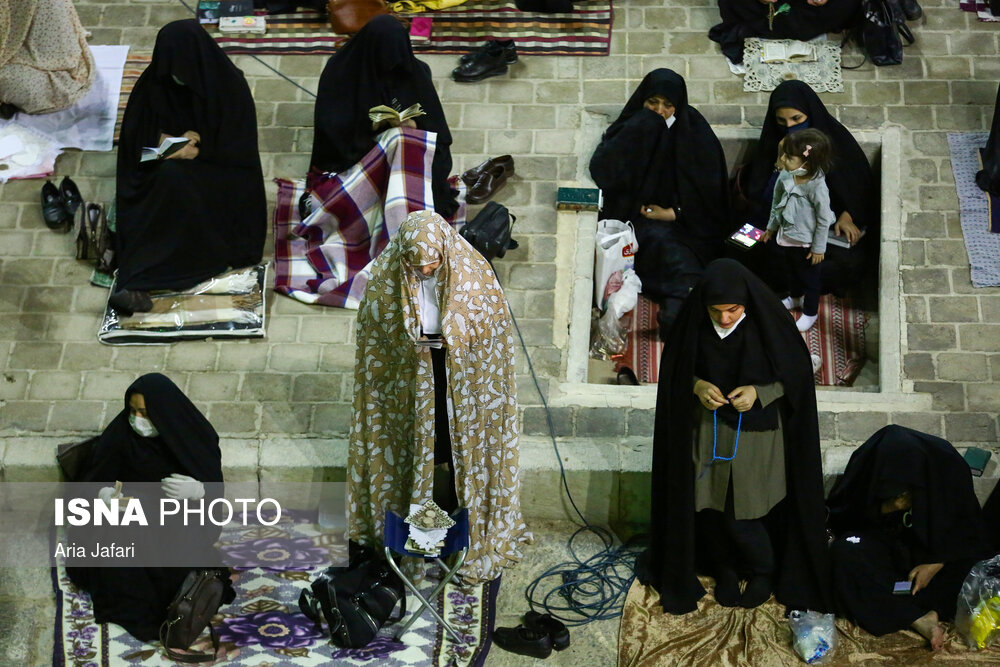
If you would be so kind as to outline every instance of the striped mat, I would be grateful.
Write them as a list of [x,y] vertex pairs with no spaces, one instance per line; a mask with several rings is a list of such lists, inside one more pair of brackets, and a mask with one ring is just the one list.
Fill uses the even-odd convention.
[[[485,41],[492,39],[515,39],[519,54],[592,56],[603,56],[609,53],[613,12],[611,0],[575,0],[575,12],[558,14],[525,13],[517,10],[512,0],[471,0],[454,8],[420,14],[434,20],[430,40],[413,44],[414,51],[432,54],[449,54],[469,52]],[[268,16],[266,35],[223,35],[213,26],[206,26],[212,35],[228,54],[332,54],[343,37],[332,34],[324,14],[305,11],[298,13]]]
[[151,52],[139,53],[130,50],[125,63],[118,107],[116,123],[114,133],[114,144],[118,145],[124,111],[130,95],[139,77],[149,64],[152,56]]
[[[860,372],[866,360],[865,327],[867,323],[867,316],[864,311],[852,305],[850,299],[824,295],[821,299],[817,323],[803,336],[812,354],[818,355],[822,361],[822,365],[815,375],[816,386],[851,386]],[[627,340],[627,347],[621,358],[616,358],[616,369],[626,366],[632,369],[640,383],[657,383],[663,344],[659,341],[656,317],[659,306],[640,295],[637,305],[632,314],[632,325]],[[801,314],[795,310],[794,315],[797,319]]]

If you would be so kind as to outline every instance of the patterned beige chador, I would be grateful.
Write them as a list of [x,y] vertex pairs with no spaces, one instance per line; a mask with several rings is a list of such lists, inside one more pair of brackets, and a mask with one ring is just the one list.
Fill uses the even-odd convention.
[[348,485],[349,538],[365,545],[381,542],[386,508],[406,516],[410,503],[424,503],[432,498],[435,431],[433,374],[429,349],[417,345],[421,330],[418,306],[419,267],[441,260],[436,276],[441,329],[446,351],[450,434],[458,505],[469,508],[470,551],[459,576],[470,584],[492,580],[521,558],[522,543],[531,539],[522,518],[519,499],[518,424],[513,354],[514,342],[512,323],[505,297],[489,263],[439,216],[429,210],[411,213],[374,264],[358,316],[354,414],[349,446]]
[[90,88],[96,74],[94,60],[86,41],[86,35],[71,0],[2,0],[0,4],[0,103],[9,103],[30,114],[50,113],[68,108],[77,102]]

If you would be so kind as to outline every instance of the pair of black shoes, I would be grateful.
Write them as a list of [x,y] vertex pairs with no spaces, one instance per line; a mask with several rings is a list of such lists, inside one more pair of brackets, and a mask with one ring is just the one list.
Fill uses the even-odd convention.
[[541,659],[547,658],[553,650],[560,651],[569,647],[570,643],[569,631],[564,624],[551,616],[533,611],[528,611],[524,617],[524,623],[514,628],[496,628],[493,633],[493,641],[502,649],[513,653]]
[[893,12],[895,20],[901,22],[919,20],[922,16],[922,9],[917,0],[890,0],[889,4]]
[[490,77],[502,75],[507,73],[509,65],[515,64],[518,60],[515,45],[512,39],[506,40],[490,40],[475,51],[460,57],[459,66],[453,70],[452,75],[454,80],[458,82],[476,82]]
[[58,232],[67,233],[73,226],[74,217],[83,200],[79,190],[75,183],[68,177],[64,177],[58,188],[48,179],[41,189],[41,202],[43,219],[48,228]]

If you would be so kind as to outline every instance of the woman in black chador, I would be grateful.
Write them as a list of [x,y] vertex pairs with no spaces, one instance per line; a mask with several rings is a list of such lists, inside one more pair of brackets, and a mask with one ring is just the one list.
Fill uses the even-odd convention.
[[[141,487],[129,487],[135,483],[150,483],[160,485],[162,497],[179,500],[204,498],[206,504],[222,495],[221,453],[216,431],[201,413],[171,380],[157,372],[139,377],[126,391],[124,408],[104,430],[78,480],[103,486],[97,496],[106,501],[112,497],[115,481],[121,481],[123,495],[140,497],[151,516]],[[148,641],[156,639],[167,608],[192,567],[70,567],[68,573],[73,582],[90,592],[96,621],[118,623],[137,639]],[[199,532],[185,548],[205,549],[205,567],[218,561],[218,556],[209,552],[220,530],[210,524],[206,527],[192,526],[185,532]],[[226,569],[220,569],[219,576],[227,585],[226,604],[234,598]],[[159,512],[159,498],[150,500]]]
[[[653,444],[650,547],[636,562],[639,581],[657,589],[665,612],[681,614],[695,610],[704,592],[696,573],[715,577],[715,599],[724,606],[756,607],[772,595],[789,608],[830,611],[829,571],[824,522],[823,486],[815,394],[810,356],[789,312],[763,283],[735,260],[721,259],[711,263],[685,303],[671,332],[661,361]],[[741,594],[739,579],[748,580]]]
[[[118,156],[117,179],[117,290],[110,303],[125,312],[148,310],[152,305],[145,291],[158,289],[185,290],[228,269],[259,263],[266,234],[266,203],[257,139],[255,108],[250,90],[242,74],[195,19],[167,23],[158,34],[151,62],[136,84],[124,113]],[[168,136],[190,138],[190,143],[170,158],[140,163],[141,148],[158,146]]]
[[[759,140],[748,162],[741,171],[738,188],[747,201],[749,221],[763,228],[767,223],[778,173],[775,167],[779,142],[787,133],[807,128],[818,129],[829,137],[833,148],[833,168],[826,175],[832,211],[836,219],[832,232],[847,238],[854,244],[848,249],[829,242],[824,260],[821,264],[821,292],[841,294],[864,280],[875,282],[880,237],[877,182],[867,158],[856,140],[846,128],[829,113],[818,96],[804,81],[792,80],[780,83],[771,94]],[[774,264],[771,252],[775,245],[773,241],[766,248],[740,256],[779,293],[788,291],[780,275],[767,269]]]
[[659,303],[661,336],[665,336],[684,299],[701,274],[704,266],[721,254],[723,240],[730,229],[726,162],[721,145],[707,121],[689,102],[684,78],[669,69],[657,69],[647,74],[626,104],[618,118],[605,133],[590,162],[591,175],[604,194],[604,206],[599,217],[633,222],[638,243],[636,272],[642,281],[642,292]]
[[1000,196],[1000,86],[998,88],[991,129],[987,143],[982,155],[982,161],[983,169],[976,173],[976,182],[979,188],[996,196]]
[[[881,429],[853,453],[844,474],[829,496],[830,522],[838,537],[832,548],[835,593],[838,612],[856,621],[863,628],[877,637],[911,627],[928,639],[933,650],[941,649],[944,633],[940,622],[954,617],[958,592],[973,563],[987,555],[981,532],[979,504],[974,492],[968,464],[948,441],[893,424]],[[895,583],[908,580],[912,586],[911,594],[893,594]]]
[[373,18],[330,58],[320,77],[315,108],[315,130],[311,163],[314,171],[337,173],[352,167],[372,149],[381,130],[375,131],[368,115],[370,108],[381,105],[392,106],[401,111],[418,102],[426,114],[413,120],[417,128],[437,134],[432,169],[432,181],[435,209],[442,217],[451,218],[458,209],[457,192],[447,183],[453,165],[450,150],[452,139],[428,66],[414,56],[406,28],[393,16],[381,15]]
[[[761,37],[767,39],[790,39],[807,40],[829,32],[839,32],[856,24],[861,16],[861,0],[718,0],[721,22],[710,29],[709,38],[720,44],[723,53],[734,63],[742,63],[744,55],[744,39],[748,37]],[[773,5],[775,15],[769,24],[769,14]],[[787,9],[778,12],[783,5],[787,5]]]

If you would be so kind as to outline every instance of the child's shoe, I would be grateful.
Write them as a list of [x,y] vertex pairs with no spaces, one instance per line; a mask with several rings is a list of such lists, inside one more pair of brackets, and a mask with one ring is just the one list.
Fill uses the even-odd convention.
[[796,322],[796,324],[798,331],[803,332],[808,331],[814,324],[818,318],[818,314],[810,316],[803,314]]

